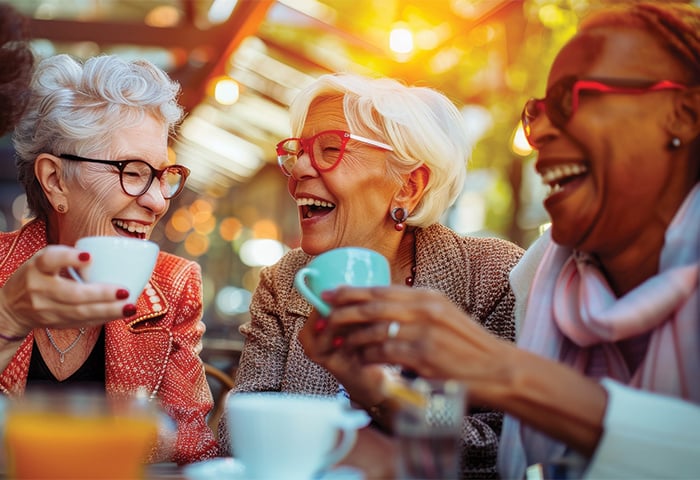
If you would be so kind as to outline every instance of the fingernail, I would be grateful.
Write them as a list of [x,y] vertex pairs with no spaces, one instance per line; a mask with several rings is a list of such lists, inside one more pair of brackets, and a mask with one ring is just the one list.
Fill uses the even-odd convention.
[[136,306],[132,304],[128,304],[124,306],[123,310],[123,314],[126,318],[127,317],[134,315],[136,312]]
[[78,257],[80,261],[86,262],[90,260],[90,254],[87,252],[81,252]]
[[343,345],[345,341],[343,337],[337,337],[333,338],[332,344],[334,348],[339,348]]
[[314,327],[315,333],[319,333],[323,331],[327,327],[328,321],[325,319],[319,319],[315,322]]
[[120,300],[128,298],[129,294],[128,290],[124,289],[118,289],[116,293],[116,297],[119,301]]

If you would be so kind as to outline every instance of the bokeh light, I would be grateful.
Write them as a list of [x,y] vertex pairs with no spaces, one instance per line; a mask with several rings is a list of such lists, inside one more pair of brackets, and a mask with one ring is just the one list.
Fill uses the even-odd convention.
[[412,52],[414,47],[413,34],[406,26],[397,26],[391,30],[389,40],[389,46],[392,51],[399,54],[407,54]]
[[184,248],[188,254],[194,257],[198,257],[206,253],[209,248],[210,242],[208,237],[195,232],[191,232],[193,233],[188,234],[184,242]]
[[276,240],[270,239],[251,239],[244,242],[241,246],[239,253],[242,262],[248,266],[265,266],[274,264],[284,254],[285,248],[283,244]]
[[242,224],[237,218],[233,217],[227,217],[220,222],[219,229],[219,233],[222,239],[228,242],[235,240],[242,232]]
[[267,219],[261,219],[254,223],[252,228],[253,232],[253,237],[259,239],[275,239],[279,238],[279,229],[277,225],[273,220]]
[[247,311],[252,297],[251,293],[246,289],[233,286],[225,286],[216,294],[215,305],[217,312],[223,316],[233,316]]

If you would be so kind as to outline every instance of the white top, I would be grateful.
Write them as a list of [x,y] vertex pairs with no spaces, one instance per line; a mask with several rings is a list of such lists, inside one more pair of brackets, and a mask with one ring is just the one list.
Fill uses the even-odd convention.
[[603,424],[604,432],[598,447],[583,477],[593,479],[610,478],[667,478],[670,471],[674,478],[700,478],[700,406],[679,399],[632,388],[605,378],[601,382],[608,393],[608,402]]
[[[601,383],[608,393],[608,401],[603,422],[603,434],[597,449],[586,467],[583,478],[592,479],[622,478],[649,479],[668,478],[671,471],[673,478],[700,478],[700,406],[677,398],[633,388],[609,379],[602,379]],[[511,284],[516,296],[516,331],[520,331],[520,323],[524,316],[528,291],[537,266],[544,252],[544,241],[541,237],[529,248],[521,261],[511,273]]]

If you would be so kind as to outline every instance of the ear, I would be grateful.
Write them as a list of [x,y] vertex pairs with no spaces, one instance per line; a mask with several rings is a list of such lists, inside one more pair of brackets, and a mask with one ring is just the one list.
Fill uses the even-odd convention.
[[63,179],[62,170],[63,165],[61,159],[50,154],[42,153],[36,159],[34,165],[34,171],[35,175],[51,205],[56,209],[58,205],[68,206],[68,197],[69,191]]
[[398,204],[405,206],[410,213],[413,210],[422,198],[430,178],[430,170],[427,166],[423,165],[410,172],[404,184],[396,196],[395,199]]
[[671,136],[678,137],[684,145],[691,143],[700,135],[700,87],[692,87],[680,92],[676,98],[672,115],[672,119],[670,123],[669,132]]

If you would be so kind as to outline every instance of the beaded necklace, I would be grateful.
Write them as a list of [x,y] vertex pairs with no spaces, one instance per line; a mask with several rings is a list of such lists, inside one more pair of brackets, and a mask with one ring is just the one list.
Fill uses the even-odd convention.
[[76,346],[80,339],[85,333],[86,329],[80,327],[78,336],[76,337],[70,345],[63,350],[60,349],[56,343],[49,329],[50,328],[45,328],[46,333],[48,338],[50,342],[53,347],[60,355],[59,359],[61,364],[64,364],[65,355]]

